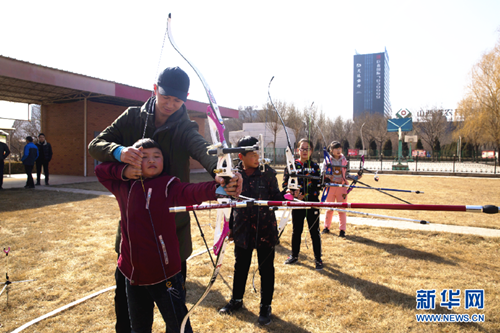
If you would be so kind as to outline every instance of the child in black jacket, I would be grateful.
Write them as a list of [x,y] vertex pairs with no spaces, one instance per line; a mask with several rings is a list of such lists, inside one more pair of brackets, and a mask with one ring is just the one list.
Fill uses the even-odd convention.
[[[218,311],[223,314],[228,314],[241,308],[243,304],[243,297],[254,247],[257,251],[259,272],[261,276],[261,299],[259,324],[264,325],[270,324],[271,306],[274,290],[275,273],[274,268],[275,246],[278,239],[277,223],[274,212],[267,207],[255,207],[237,208],[232,210],[231,218],[229,224],[229,239],[234,240],[235,248],[235,267],[232,298],[228,304]],[[243,177],[243,191],[240,195],[263,200],[283,200],[283,194],[279,189],[275,170],[265,164],[263,172],[259,166],[259,153],[255,152],[239,153],[240,162],[238,168]],[[253,146],[259,141],[255,138],[247,136],[242,138],[238,141],[238,147]]]

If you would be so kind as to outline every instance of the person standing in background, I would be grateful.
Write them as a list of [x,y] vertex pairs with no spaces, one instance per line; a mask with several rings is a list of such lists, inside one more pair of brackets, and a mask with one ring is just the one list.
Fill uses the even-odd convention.
[[4,165],[4,160],[9,156],[10,152],[8,145],[2,142],[0,142],[0,190],[4,189],[3,188],[3,183]]
[[27,176],[27,180],[26,185],[23,187],[27,189],[31,188],[35,188],[34,181],[32,175],[33,167],[37,158],[38,158],[39,154],[37,146],[33,142],[33,138],[30,136],[26,136],[26,144],[24,148],[23,154],[22,161],[24,165]]
[[45,185],[49,185],[49,170],[48,165],[52,157],[52,149],[50,144],[45,139],[45,135],[41,132],[38,137],[38,142],[36,145],[39,151],[39,156],[36,161],[37,177],[37,181],[36,185],[41,185],[40,178],[42,167],[43,165],[43,169],[45,177]]

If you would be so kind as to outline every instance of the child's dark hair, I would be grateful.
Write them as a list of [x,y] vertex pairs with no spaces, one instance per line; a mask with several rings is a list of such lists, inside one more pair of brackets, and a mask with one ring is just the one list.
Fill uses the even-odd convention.
[[341,143],[337,141],[332,141],[328,147],[327,149],[329,153],[332,149],[340,148],[342,147]]
[[143,138],[145,139],[141,139],[135,142],[133,145],[134,148],[138,148],[142,147],[144,149],[153,148],[157,148],[161,150],[161,148],[159,144],[155,141],[149,138]]
[[[254,137],[250,136],[246,136],[239,139],[237,145],[239,147],[244,147],[253,146],[257,144],[258,143],[258,139]],[[244,156],[246,156],[247,152],[242,152],[241,154]]]
[[26,139],[26,141],[31,142],[33,142],[33,138],[31,136],[27,136]]
[[313,145],[312,141],[306,138],[303,138],[299,140],[298,144],[300,147],[301,143],[308,143],[310,148],[313,149]]

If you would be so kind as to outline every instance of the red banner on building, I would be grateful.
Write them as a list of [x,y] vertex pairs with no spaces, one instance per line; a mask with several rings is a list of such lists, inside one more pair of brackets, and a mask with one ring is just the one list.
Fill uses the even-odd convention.
[[358,156],[359,154],[359,149],[348,149],[348,156]]

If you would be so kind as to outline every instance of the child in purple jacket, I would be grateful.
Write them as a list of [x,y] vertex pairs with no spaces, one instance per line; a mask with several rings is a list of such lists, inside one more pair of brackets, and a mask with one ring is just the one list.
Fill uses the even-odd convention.
[[[134,147],[142,150],[143,158],[141,168],[143,178],[139,180],[127,179],[125,175],[130,174],[132,166],[116,162],[106,162],[97,166],[96,174],[100,182],[116,196],[121,214],[121,240],[118,267],[127,279],[126,290],[132,330],[136,332],[151,331],[153,320],[153,311],[155,302],[166,324],[166,332],[178,332],[184,317],[187,313],[179,249],[174,214],[169,212],[169,207],[197,204],[210,200],[215,200],[216,181],[195,184],[181,183],[178,178],[163,174],[163,156],[159,145],[151,139],[143,139],[135,142]],[[186,332],[192,332],[189,320],[186,326]]]

